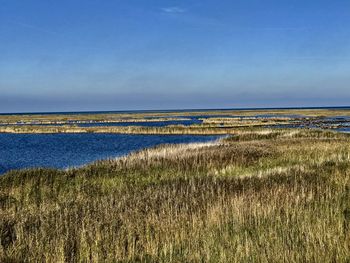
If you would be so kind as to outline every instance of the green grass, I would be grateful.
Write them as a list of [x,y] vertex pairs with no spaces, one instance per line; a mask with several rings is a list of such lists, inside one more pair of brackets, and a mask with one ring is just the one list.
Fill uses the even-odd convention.
[[164,146],[139,152],[117,160],[101,161],[79,169],[64,171],[42,169],[14,171],[0,177],[0,262],[350,262],[350,139],[348,135],[329,132],[298,130],[252,130],[229,138],[217,144],[184,146]]

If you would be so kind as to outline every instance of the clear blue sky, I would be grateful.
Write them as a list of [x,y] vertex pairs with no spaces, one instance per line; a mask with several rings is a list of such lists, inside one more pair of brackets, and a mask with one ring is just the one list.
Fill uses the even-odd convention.
[[147,109],[251,107],[350,105],[350,0],[259,0],[181,0],[177,1],[157,0],[29,0],[0,0],[0,112]]

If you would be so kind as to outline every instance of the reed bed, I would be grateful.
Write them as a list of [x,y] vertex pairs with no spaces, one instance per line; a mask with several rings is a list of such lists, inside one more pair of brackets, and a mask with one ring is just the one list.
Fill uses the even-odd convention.
[[[175,112],[160,112],[128,113],[99,113],[72,114],[68,115],[62,114],[52,114],[4,115],[0,116],[0,133],[38,133],[42,134],[49,133],[106,133],[129,134],[191,134],[195,135],[204,134],[236,134],[245,130],[270,127],[282,127],[286,125],[292,125],[304,127],[317,127],[325,129],[340,128],[348,120],[326,120],[325,117],[340,116],[350,116],[350,109],[277,109],[275,110],[226,110]],[[175,125],[163,127],[145,127],[135,126],[121,127],[115,126],[83,127],[79,127],[78,124],[91,123],[132,122],[134,123],[141,122],[182,121],[189,120],[196,115],[203,124],[183,125]],[[201,118],[204,114],[205,118]]]
[[241,129],[243,127],[236,127],[236,129],[232,127],[218,127],[215,125],[194,125],[190,126],[180,125],[171,125],[163,127],[153,127],[131,126],[116,126],[110,127],[106,126],[94,127],[80,127],[68,125],[62,126],[48,126],[21,125],[17,126],[0,126],[0,133],[26,133],[39,134],[62,133],[104,133],[127,134],[165,134],[181,135],[185,134],[200,135],[212,135],[231,134],[239,132],[238,129]]
[[350,139],[348,135],[331,132],[296,130],[259,130],[235,135],[214,143],[173,146],[167,145],[134,153],[122,158],[101,161],[78,169],[70,169],[66,171],[43,169],[12,171],[0,178],[0,262],[350,262]]
[[33,122],[37,122],[48,123],[52,122],[59,123],[64,123],[70,121],[110,121],[128,119],[136,119],[140,120],[152,117],[159,118],[167,118],[171,119],[175,117],[211,115],[216,116],[232,116],[233,119],[238,116],[245,117],[249,116],[253,117],[257,115],[278,115],[282,118],[290,118],[287,116],[295,115],[299,115],[312,117],[333,116],[350,116],[350,109],[343,109],[337,108],[339,109],[262,109],[248,110],[250,109],[242,110],[207,110],[189,111],[151,112],[153,111],[145,112],[136,112],[96,113],[64,114],[56,113],[58,114],[14,114],[0,115],[0,123]]

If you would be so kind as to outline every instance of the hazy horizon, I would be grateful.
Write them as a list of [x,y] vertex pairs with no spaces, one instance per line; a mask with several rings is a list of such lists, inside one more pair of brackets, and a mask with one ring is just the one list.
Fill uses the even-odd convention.
[[19,112],[101,111],[136,110],[246,108],[348,106],[350,99],[350,5],[349,1],[298,0],[289,2],[273,0],[205,1],[134,0],[78,1],[40,1],[0,0],[0,113]]
[[67,110],[61,111],[36,111],[28,112],[30,111],[24,112],[19,111],[13,112],[0,112],[0,115],[23,114],[41,114],[46,113],[50,114],[61,113],[65,114],[66,113],[102,113],[113,112],[117,113],[132,112],[184,112],[201,111],[205,112],[210,111],[230,111],[253,110],[257,110],[255,111],[264,110],[281,110],[306,109],[304,110],[313,109],[350,109],[350,104],[349,106],[345,105],[339,105],[337,106],[302,106],[292,107],[294,106],[288,107],[259,107],[225,108],[173,108],[167,109],[163,108],[155,109],[135,109],[103,110],[81,110],[71,111]]

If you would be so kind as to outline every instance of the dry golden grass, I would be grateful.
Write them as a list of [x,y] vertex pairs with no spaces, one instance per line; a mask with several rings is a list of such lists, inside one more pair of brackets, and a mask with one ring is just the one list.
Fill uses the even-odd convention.
[[106,127],[108,126],[90,127],[81,127],[65,125],[66,126],[38,126],[22,125],[20,126],[0,126],[0,133],[34,133],[38,134],[59,133],[104,133],[127,134],[190,134],[197,135],[201,134],[205,135],[222,134],[236,134],[240,132],[241,127],[237,127],[233,128],[232,127],[224,128],[215,126],[196,125],[190,126],[178,125],[162,127],[153,127],[131,126],[114,126]]
[[42,169],[36,170],[13,171],[0,178],[0,262],[350,262],[350,139],[347,135],[330,132],[289,130],[261,130],[256,132],[252,131],[228,138],[218,143],[159,147],[135,153],[123,158],[98,162],[79,169],[64,171]]

